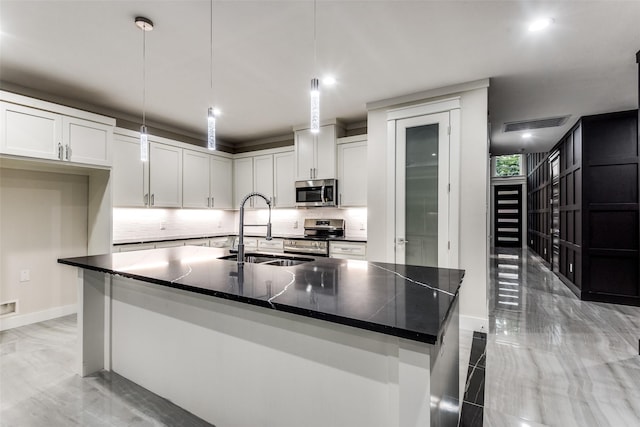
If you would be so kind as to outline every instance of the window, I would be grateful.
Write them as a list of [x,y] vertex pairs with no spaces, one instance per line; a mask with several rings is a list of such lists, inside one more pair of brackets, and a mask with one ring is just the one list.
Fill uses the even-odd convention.
[[517,176],[522,175],[521,169],[521,165],[522,155],[518,154],[514,154],[510,155],[506,155],[500,156],[495,157],[495,166],[494,175],[498,177],[506,177]]

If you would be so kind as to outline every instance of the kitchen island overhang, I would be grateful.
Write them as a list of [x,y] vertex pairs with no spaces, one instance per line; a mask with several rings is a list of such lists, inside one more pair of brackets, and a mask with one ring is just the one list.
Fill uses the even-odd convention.
[[[322,258],[290,268],[247,264],[239,270],[236,263],[216,259],[229,253],[216,248],[184,247],[65,259],[59,262],[79,267],[79,316],[81,375],[86,375],[101,369],[111,369],[216,425],[454,425],[458,411],[458,321],[457,296],[463,271]],[[302,424],[299,417],[315,414]],[[260,409],[247,410],[247,402]],[[282,398],[292,405],[282,406]]]

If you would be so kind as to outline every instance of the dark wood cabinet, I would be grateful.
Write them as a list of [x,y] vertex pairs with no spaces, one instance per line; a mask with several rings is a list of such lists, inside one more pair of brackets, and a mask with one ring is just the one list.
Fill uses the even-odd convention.
[[[559,200],[558,261],[556,266],[553,261],[553,226],[547,228],[546,234],[529,224],[529,246],[548,262],[554,271],[581,299],[625,304],[640,305],[640,263],[639,250],[640,232],[639,189],[640,185],[639,166],[638,111],[629,111],[582,117],[546,157],[538,153],[528,155],[528,162],[534,163],[528,186],[529,200],[534,199],[541,190],[532,174],[555,157],[559,160],[558,183]],[[529,206],[529,219],[533,220],[544,211],[534,203]],[[546,180],[549,193],[553,193],[553,171],[549,168]],[[552,223],[554,209],[552,197],[548,203],[548,221]],[[534,236],[543,241],[548,240],[547,246],[537,245]]]
[[550,227],[550,178],[548,157],[547,153],[535,153],[527,155],[527,244],[547,262],[550,262],[551,252]]

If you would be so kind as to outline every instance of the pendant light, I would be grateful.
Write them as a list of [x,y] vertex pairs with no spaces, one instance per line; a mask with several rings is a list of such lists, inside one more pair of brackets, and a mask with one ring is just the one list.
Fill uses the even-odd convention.
[[142,71],[143,88],[142,93],[142,124],[140,128],[140,157],[141,161],[146,162],[148,159],[148,134],[146,124],[146,116],[145,112],[146,106],[146,32],[153,30],[153,22],[147,18],[139,16],[135,18],[135,25],[142,30],[143,37],[142,52],[142,58],[143,62]]
[[[207,148],[210,150],[216,150],[216,118],[219,113],[217,109],[212,106],[208,107],[207,120]],[[214,93],[213,86],[213,0],[210,0],[210,90],[211,104],[213,104]]]
[[[319,103],[320,99],[319,84],[319,79],[315,77],[311,79],[310,100],[310,131],[313,133],[318,133],[320,128],[320,107]],[[314,49],[314,73],[317,73],[317,48],[316,25],[316,0],[314,0],[313,25]]]

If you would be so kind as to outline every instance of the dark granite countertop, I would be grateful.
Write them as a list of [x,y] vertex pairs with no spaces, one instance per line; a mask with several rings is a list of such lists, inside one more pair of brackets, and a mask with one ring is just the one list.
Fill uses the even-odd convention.
[[324,258],[290,267],[284,267],[247,263],[240,270],[236,262],[216,259],[229,254],[228,250],[208,247],[182,246],[180,247],[60,259],[59,263],[91,270],[117,275],[155,284],[236,301],[323,320],[431,344],[436,344],[458,292],[464,273],[460,270],[401,265],[384,263]]

